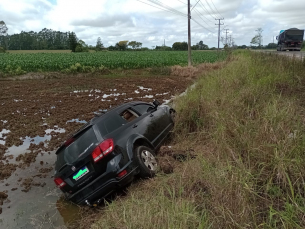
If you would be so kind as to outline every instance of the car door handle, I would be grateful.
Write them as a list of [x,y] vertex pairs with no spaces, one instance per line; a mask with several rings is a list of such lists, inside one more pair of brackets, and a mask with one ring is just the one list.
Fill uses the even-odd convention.
[[135,124],[134,123],[133,128],[135,128],[139,125]]

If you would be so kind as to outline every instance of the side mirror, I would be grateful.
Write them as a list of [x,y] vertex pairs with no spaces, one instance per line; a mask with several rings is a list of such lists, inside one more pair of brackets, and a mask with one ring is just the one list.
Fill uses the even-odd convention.
[[153,103],[153,104],[155,107],[156,109],[160,104],[161,103],[157,100],[154,100]]

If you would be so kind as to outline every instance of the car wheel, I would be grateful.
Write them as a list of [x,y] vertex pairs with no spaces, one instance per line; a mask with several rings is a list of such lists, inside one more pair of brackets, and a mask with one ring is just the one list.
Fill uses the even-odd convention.
[[135,159],[138,165],[140,171],[139,173],[140,177],[145,178],[150,178],[154,176],[155,176],[157,169],[158,166],[155,154],[153,150],[145,146],[140,146],[135,149]]

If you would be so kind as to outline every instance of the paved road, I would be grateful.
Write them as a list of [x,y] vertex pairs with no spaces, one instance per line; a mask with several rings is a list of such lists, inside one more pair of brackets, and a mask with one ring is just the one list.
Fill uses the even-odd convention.
[[284,51],[268,50],[257,50],[260,51],[270,53],[281,55],[284,55],[290,57],[294,57],[302,59],[305,59],[305,51]]

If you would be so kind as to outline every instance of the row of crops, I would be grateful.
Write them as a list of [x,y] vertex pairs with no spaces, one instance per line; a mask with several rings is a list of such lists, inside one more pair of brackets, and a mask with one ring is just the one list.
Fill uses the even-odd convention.
[[[49,71],[65,71],[71,69],[77,70],[81,69],[87,71],[101,68],[117,69],[115,68],[132,69],[154,67],[160,67],[178,65],[184,66],[187,65],[188,55],[187,51],[144,51],[142,52],[106,52],[84,53],[38,53],[16,54],[0,54],[0,72],[11,74],[20,74],[28,72]],[[226,59],[226,55],[224,52],[204,51],[196,51],[192,53],[192,60],[194,64],[206,62],[213,62]]]

